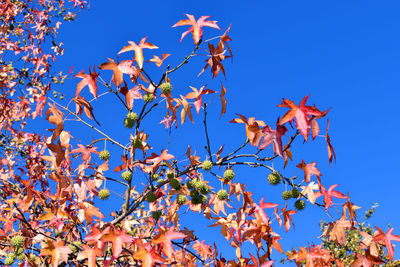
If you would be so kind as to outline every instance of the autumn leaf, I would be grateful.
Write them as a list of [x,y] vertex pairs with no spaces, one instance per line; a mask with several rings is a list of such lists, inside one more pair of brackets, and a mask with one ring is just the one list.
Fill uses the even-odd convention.
[[35,119],[38,115],[42,116],[42,112],[45,105],[47,101],[47,97],[46,97],[42,95],[37,99],[36,100],[37,103],[35,111],[32,115],[32,119]]
[[87,74],[82,71],[75,75],[74,77],[81,78],[83,79],[78,83],[77,88],[75,95],[75,97],[78,95],[85,86],[88,86],[89,88],[90,93],[97,99],[97,78],[99,75],[99,74],[95,72],[95,67],[93,67],[93,71],[92,73],[89,67],[89,74]]
[[224,55],[225,54],[225,50],[223,50],[223,44],[224,43],[220,42],[216,49],[212,44],[208,43],[209,53],[210,55],[208,59],[206,59],[206,64],[199,74],[198,76],[200,76],[209,66],[213,75],[212,78],[216,77],[221,70],[225,77],[225,69],[222,63],[222,61],[229,57]]
[[77,148],[71,151],[72,154],[76,153],[80,153],[81,155],[82,160],[87,163],[90,161],[91,157],[91,153],[99,154],[99,153],[96,149],[98,148],[96,147],[86,147],[83,145],[82,144],[78,144],[78,147],[80,148]]
[[81,96],[78,95],[72,99],[75,102],[76,106],[76,114],[82,115],[82,111],[84,111],[86,115],[89,119],[93,119],[99,126],[100,124],[96,119],[93,113],[93,108],[90,103],[90,102],[86,100]]
[[133,75],[137,73],[136,72],[135,70],[132,66],[132,60],[125,60],[120,63],[115,63],[113,59],[108,58],[109,62],[102,63],[99,67],[99,69],[106,70],[111,70],[113,71],[112,82],[116,85],[114,86],[119,87],[123,82],[123,74]]
[[324,202],[326,210],[333,204],[332,197],[338,198],[341,199],[346,199],[347,197],[343,194],[341,192],[333,190],[339,185],[337,184],[333,185],[329,187],[328,191],[326,190],[324,186],[320,184],[319,187],[320,191],[319,191],[315,193],[315,197],[316,199],[322,196],[324,196]]
[[226,91],[226,89],[222,83],[221,84],[221,90],[220,94],[221,106],[221,110],[220,119],[221,117],[221,116],[225,114],[226,112],[227,101],[225,97]]
[[233,55],[231,49],[228,44],[227,42],[230,41],[232,41],[230,37],[226,34],[230,31],[231,26],[231,24],[221,37],[220,40],[220,41],[222,48],[224,48],[224,44],[228,49],[230,54],[229,58],[230,56],[232,59]]
[[319,181],[319,177],[322,176],[322,175],[318,169],[316,167],[316,162],[312,162],[308,164],[305,163],[303,159],[301,163],[300,163],[296,166],[304,171],[304,181],[307,183],[309,183],[311,179],[311,175],[316,175]]
[[325,137],[327,144],[328,155],[329,161],[329,165],[332,161],[334,157],[335,161],[336,163],[336,156],[333,147],[331,143],[330,137],[328,133],[329,127],[329,121],[328,119],[326,133]]
[[160,256],[162,255],[157,254],[155,246],[151,247],[150,243],[142,244],[144,243],[140,240],[139,239],[136,243],[138,250],[134,253],[133,257],[134,259],[142,261],[142,267],[151,267],[155,266],[155,263],[162,263],[166,261],[165,259]]
[[286,210],[287,206],[287,202],[285,206],[285,207],[281,209],[284,218],[284,222],[283,224],[286,230],[286,232],[288,232],[290,228],[291,223],[292,224],[294,228],[294,224],[292,220],[291,215],[298,213],[296,212],[298,211],[290,210]]
[[133,108],[134,100],[137,99],[143,99],[142,93],[138,90],[140,90],[143,88],[139,85],[137,85],[132,88],[133,89],[128,89],[126,82],[124,82],[124,86],[120,87],[119,92],[125,96],[125,99],[128,109],[132,110],[131,109]]
[[125,232],[126,231],[116,229],[116,228],[111,229],[111,226],[108,231],[106,231],[105,235],[104,233],[101,239],[104,242],[111,242],[112,244],[112,249],[113,253],[112,255],[116,258],[118,258],[122,251],[122,246],[125,242],[129,244],[133,243],[135,239],[130,235]]
[[304,137],[306,141],[310,130],[310,116],[320,116],[325,113],[320,111],[315,107],[305,105],[309,95],[308,96],[304,97],[300,103],[299,106],[295,105],[293,101],[287,99],[283,99],[282,103],[277,107],[286,107],[291,109],[281,118],[278,124],[281,125],[285,124],[287,122],[291,122],[295,117],[298,131],[299,130]]
[[172,258],[171,257],[174,251],[172,244],[172,240],[181,239],[186,237],[186,235],[180,232],[176,232],[172,229],[174,228],[170,228],[166,231],[161,231],[158,235],[153,238],[151,242],[155,244],[162,244],[162,247],[163,251],[168,258]]
[[212,247],[204,243],[205,242],[204,240],[200,242],[201,241],[197,240],[196,241],[192,246],[194,250],[198,253],[203,260],[207,260],[208,258],[213,256],[214,255]]
[[85,259],[89,260],[88,261],[88,267],[94,267],[98,266],[96,264],[97,262],[96,257],[102,256],[103,254],[101,250],[96,246],[93,247],[93,248],[85,244],[82,244],[83,251],[82,251],[78,254],[77,259],[79,261]]
[[215,93],[215,91],[209,89],[205,89],[205,86],[202,86],[199,91],[195,88],[191,86],[188,86],[194,91],[190,93],[189,93],[184,97],[187,99],[195,99],[194,104],[194,105],[198,115],[202,105],[202,96],[208,94]]
[[313,204],[315,203],[316,197],[314,191],[319,190],[319,186],[314,181],[305,186],[301,186],[302,190],[301,194],[308,197],[306,198]]
[[207,19],[211,16],[204,16],[200,17],[200,19],[196,21],[193,15],[188,14],[184,14],[189,18],[187,19],[181,20],[172,26],[173,27],[181,26],[190,25],[190,27],[187,31],[182,34],[180,42],[181,42],[184,37],[189,33],[192,33],[194,41],[195,44],[200,43],[199,42],[203,35],[203,32],[202,27],[210,27],[215,28],[220,30],[220,28],[216,25],[217,21],[207,21]]
[[352,226],[349,220],[344,216],[342,216],[339,220],[327,224],[327,227],[322,236],[327,236],[329,241],[333,241],[338,244],[342,246],[346,243],[346,239],[347,239],[345,230],[351,228]]
[[152,153],[152,155],[146,159],[146,163],[147,162],[153,163],[151,168],[152,168],[153,171],[157,169],[159,165],[162,161],[167,161],[171,159],[175,158],[172,154],[168,154],[168,150],[167,149],[163,151],[162,152],[159,156],[158,154]]
[[400,242],[400,236],[392,234],[392,233],[394,229],[393,227],[391,228],[385,233],[380,228],[375,226],[376,229],[378,230],[379,234],[373,238],[373,241],[381,242],[386,246],[389,257],[392,262],[393,260],[394,252],[394,248],[392,242],[390,241],[396,241]]
[[244,123],[246,127],[246,135],[248,139],[253,146],[258,146],[264,134],[260,131],[260,127],[265,127],[266,125],[263,121],[255,120],[255,118],[251,117],[248,119],[242,115],[238,114],[239,118],[234,119],[229,123]]
[[155,49],[159,48],[151,43],[147,42],[146,43],[147,36],[141,40],[138,46],[134,41],[128,41],[129,45],[124,47],[123,48],[118,54],[119,54],[130,51],[135,51],[135,59],[140,69],[144,68],[143,67],[143,63],[144,59],[143,54],[143,49]]
[[171,55],[169,54],[167,54],[163,52],[163,54],[161,60],[158,56],[154,55],[153,58],[146,62],[153,62],[155,63],[157,67],[161,67],[162,64],[165,59]]
[[52,264],[53,267],[58,267],[59,265],[60,260],[61,258],[63,262],[68,263],[68,255],[73,252],[71,250],[68,246],[65,246],[65,242],[62,240],[55,240],[47,239],[45,245],[46,246],[41,249],[40,255],[45,256],[51,256],[51,260]]
[[278,125],[275,131],[270,126],[266,126],[261,129],[262,134],[261,138],[264,138],[262,142],[259,147],[259,149],[264,149],[270,145],[271,144],[273,144],[273,148],[275,153],[280,156],[283,157],[283,151],[282,136],[288,131],[286,127],[284,126]]
[[258,205],[255,203],[253,203],[253,206],[249,213],[249,215],[253,213],[255,213],[257,218],[261,220],[265,225],[269,225],[269,221],[268,217],[265,212],[264,209],[269,208],[274,208],[278,206],[278,204],[270,203],[266,202],[265,204],[264,201],[264,196],[260,201],[259,205]]
[[175,98],[177,99],[173,99],[179,104],[177,105],[182,106],[181,115],[181,124],[183,124],[185,122],[186,118],[187,115],[193,124],[194,123],[193,118],[191,112],[191,106],[187,100],[181,95],[180,94],[181,99]]

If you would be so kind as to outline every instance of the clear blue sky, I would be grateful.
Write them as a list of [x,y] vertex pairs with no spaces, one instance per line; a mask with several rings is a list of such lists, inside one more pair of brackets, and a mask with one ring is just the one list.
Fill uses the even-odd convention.
[[[206,81],[210,89],[219,90],[221,79],[227,88],[228,112],[220,121],[214,116],[211,132],[214,136],[212,142],[215,149],[225,143],[227,148],[236,147],[244,137],[243,126],[227,124],[238,113],[248,116],[254,116],[272,125],[287,109],[276,107],[284,96],[297,102],[310,93],[309,104],[314,104],[322,110],[332,107],[328,116],[331,122],[330,134],[338,161],[329,168],[325,142],[323,138],[305,145],[300,141],[295,143],[293,164],[284,172],[287,176],[302,175],[294,166],[303,159],[307,162],[316,161],[323,175],[322,180],[325,185],[340,184],[337,189],[344,193],[350,192],[351,200],[367,210],[375,201],[380,205],[370,223],[386,230],[389,222],[395,227],[394,234],[400,234],[399,192],[398,153],[400,146],[397,135],[400,130],[398,119],[398,103],[400,99],[400,18],[398,14],[400,1],[212,1],[93,1],[90,10],[82,12],[76,22],[64,25],[60,38],[65,44],[65,55],[55,65],[67,71],[71,65],[78,71],[105,62],[107,57],[116,59],[117,52],[131,40],[137,42],[145,36],[161,49],[145,52],[145,59],[166,52],[172,54],[169,62],[172,66],[192,49],[193,41],[188,35],[180,45],[179,40],[184,28],[170,28],[173,24],[184,17],[184,13],[212,16],[224,31],[232,23],[230,36],[234,57],[233,63],[226,61],[227,81],[219,76],[211,82],[208,71],[199,78],[195,77],[202,67],[204,58],[198,57],[182,71],[171,77],[182,94],[187,94],[190,85],[200,87]],[[320,209],[309,205],[305,211],[294,217],[296,229],[286,234],[282,230],[284,249],[308,244],[303,240],[315,241],[320,232],[318,224],[320,219],[330,220]],[[240,170],[237,177],[255,191],[255,200],[267,195],[267,201],[279,201],[283,186],[277,189],[267,185],[265,172]],[[195,126],[189,124],[179,128],[173,135],[176,155],[181,155],[188,144],[198,145],[198,154],[204,158],[203,140],[192,138],[192,134],[202,130],[199,117]],[[104,108],[99,100],[95,105],[95,113],[105,121],[104,127],[110,127],[124,116],[112,113],[117,111],[108,106]],[[200,239],[213,239],[218,229],[203,228],[199,235]],[[66,94],[72,96],[78,79],[59,89]],[[219,32],[214,29],[205,29],[205,38],[217,36]],[[159,128],[160,146],[166,139],[166,132]],[[233,256],[228,247],[224,246],[222,251]],[[215,112],[219,111],[219,103],[214,101]],[[283,164],[278,159],[274,164],[279,167]],[[153,134],[153,140],[158,139],[156,130]],[[124,139],[128,133],[122,133]]]

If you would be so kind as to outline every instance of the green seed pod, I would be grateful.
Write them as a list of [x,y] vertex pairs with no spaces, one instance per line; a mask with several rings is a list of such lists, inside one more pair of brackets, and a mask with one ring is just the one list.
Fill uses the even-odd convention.
[[165,82],[161,84],[159,88],[160,88],[163,94],[167,94],[171,92],[172,90],[172,86],[169,82]]
[[221,189],[217,192],[217,196],[219,200],[226,200],[228,198],[228,194],[226,190],[222,189]]
[[102,200],[107,200],[109,198],[110,194],[109,190],[107,189],[101,189],[98,194],[99,198]]
[[122,179],[127,182],[130,182],[132,178],[132,172],[128,170],[126,171],[124,171],[121,175]]
[[234,171],[231,169],[226,169],[223,174],[223,176],[226,181],[230,181],[234,179],[235,175]]
[[273,172],[268,175],[268,182],[272,185],[277,185],[281,182],[281,178],[279,174],[275,172]]

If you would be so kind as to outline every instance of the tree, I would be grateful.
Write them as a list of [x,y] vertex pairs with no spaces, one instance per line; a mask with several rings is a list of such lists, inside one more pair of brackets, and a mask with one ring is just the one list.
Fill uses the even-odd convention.
[[[334,202],[341,201],[342,214],[323,226],[322,244],[287,251],[287,259],[301,266],[370,266],[393,261],[394,251],[392,243],[400,240],[391,227],[386,233],[378,227],[373,229],[358,222],[356,214],[358,207],[334,185],[325,184],[315,162],[302,160],[296,166],[304,172],[304,177],[287,177],[284,170],[275,169],[272,161],[284,161],[284,167],[291,164],[295,138],[310,142],[319,137],[320,124],[324,123],[329,111],[307,103],[309,96],[305,96],[298,105],[290,99],[283,99],[278,106],[284,108],[275,125],[267,125],[264,121],[238,114],[231,122],[244,129],[235,149],[228,151],[222,146],[216,146],[208,124],[209,120],[226,114],[227,101],[225,97],[227,90],[223,84],[218,88],[209,88],[204,81],[211,70],[211,80],[226,75],[225,61],[234,56],[230,47],[229,27],[222,34],[206,40],[204,32],[210,28],[221,30],[217,23],[204,16],[197,19],[188,13],[185,19],[178,21],[173,27],[186,26],[180,41],[192,35],[194,43],[193,50],[175,66],[165,64],[169,54],[157,52],[152,58],[144,57],[144,50],[159,48],[144,37],[130,42],[114,56],[98,66],[74,75],[77,81],[75,94],[69,103],[47,95],[52,83],[62,82],[65,74],[47,75],[51,66],[45,61],[52,56],[42,55],[32,60],[30,52],[23,59],[26,64],[35,64],[34,69],[16,69],[17,59],[4,60],[3,109],[3,142],[2,173],[0,246],[4,264],[24,263],[34,266],[64,266],[68,264],[79,266],[143,266],[166,265],[188,266],[203,265],[230,266],[271,266],[282,257],[281,237],[278,232],[292,229],[297,216],[309,203],[321,208],[321,212],[328,212]],[[16,21],[15,10],[22,16],[32,16],[36,27],[44,30],[36,33],[40,41],[27,32],[41,52],[48,28],[42,19],[55,18],[59,9],[68,21],[73,15],[46,3],[34,3],[30,9],[26,3],[7,2],[3,4],[4,23],[15,36],[20,36],[10,25]],[[284,183],[287,189],[281,194],[287,205],[279,205],[267,197],[255,199],[235,171],[241,167],[265,169],[270,185]],[[209,220],[211,226],[220,228],[221,234],[235,251],[237,258],[227,259],[218,253],[218,247],[213,241],[199,240],[190,225],[181,225],[180,219],[188,213],[198,213]],[[205,64],[199,71],[203,78],[201,86],[177,90],[174,85],[174,73],[183,69],[202,50],[207,52]],[[200,127],[201,144],[188,144],[183,152],[169,146],[172,130],[182,131],[188,122],[202,121],[192,127]],[[105,109],[117,104],[125,110],[124,118],[116,119],[112,128],[104,129],[97,107]],[[30,119],[40,119],[42,114],[52,128],[43,136],[23,131]],[[159,124],[165,125],[170,137],[165,143],[158,142],[148,133]],[[336,156],[328,133],[330,120],[326,120],[324,135],[329,162],[333,162]],[[71,120],[93,131],[93,135],[86,136],[86,131],[73,131]],[[221,105],[219,115],[209,111],[214,99],[218,99]],[[125,140],[114,139],[115,131],[125,126]],[[15,79],[29,83],[22,92],[16,89]],[[110,201],[109,198],[120,194],[122,202]],[[10,37],[6,43],[14,49],[14,39]],[[72,6],[80,8],[84,3],[74,1]],[[58,45],[54,50],[57,55],[62,53]],[[253,248],[249,251],[243,244],[251,244]],[[100,203],[112,203],[111,208]],[[104,212],[108,208],[112,210],[110,215]],[[344,245],[345,251],[335,249]],[[196,151],[202,144],[204,149]]]

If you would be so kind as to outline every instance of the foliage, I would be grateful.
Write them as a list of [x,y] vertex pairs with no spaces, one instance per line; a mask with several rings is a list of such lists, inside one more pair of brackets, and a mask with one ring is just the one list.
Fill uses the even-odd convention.
[[[226,74],[225,59],[233,57],[230,46],[229,27],[222,35],[203,41],[203,26],[221,30],[215,21],[210,21],[208,16],[202,16],[197,20],[191,15],[172,26],[190,26],[182,35],[181,40],[188,34],[193,34],[194,48],[175,68],[163,63],[171,54],[164,53],[145,62],[144,49],[158,49],[144,37],[138,44],[131,40],[119,52],[116,60],[110,59],[99,65],[99,74],[95,67],[76,73],[77,85],[74,97],[66,104],[57,100],[58,93],[48,96],[52,83],[62,83],[66,77],[63,73],[51,74],[51,60],[62,53],[61,45],[52,40],[53,45],[47,53],[46,36],[54,38],[60,26],[60,19],[72,20],[77,9],[82,8],[85,3],[74,0],[68,8],[63,1],[50,2],[44,1],[34,2],[4,1],[0,5],[2,23],[1,56],[1,76],[2,104],[1,122],[3,154],[1,160],[0,252],[3,264],[23,263],[33,266],[64,266],[68,264],[78,266],[143,266],[166,265],[189,266],[272,266],[283,251],[280,244],[280,227],[288,232],[308,202],[326,212],[334,205],[343,207],[341,217],[323,225],[322,244],[287,252],[287,260],[295,262],[299,266],[369,266],[385,263],[391,267],[394,254],[393,241],[400,241],[391,228],[386,232],[357,221],[356,211],[359,207],[350,202],[350,198],[337,190],[338,184],[325,187],[315,162],[302,161],[296,165],[304,172],[304,177],[287,177],[284,172],[273,167],[273,160],[283,160],[285,168],[291,162],[294,151],[293,141],[299,138],[310,143],[319,136],[321,121],[330,111],[307,105],[308,95],[297,106],[292,100],[283,99],[279,107],[288,108],[276,125],[269,126],[264,121],[238,114],[231,122],[240,124],[245,130],[245,140],[232,151],[224,152],[224,146],[214,149],[207,119],[211,115],[225,115],[227,106],[226,89],[222,83],[218,94],[222,111],[218,114],[209,113],[208,107],[218,92],[203,85],[198,89],[190,86],[186,96],[174,87],[173,73],[184,67],[202,49],[208,52],[205,66],[201,69],[200,74],[209,68],[213,78]],[[198,157],[190,144],[184,155],[165,144],[158,150],[147,128],[162,123],[171,132],[174,127],[194,121],[201,114],[205,152]],[[284,183],[286,190],[282,195],[286,202],[284,208],[264,198],[255,200],[234,170],[241,167],[266,169],[266,181],[273,185]],[[216,244],[211,241],[199,240],[193,230],[181,225],[181,217],[187,213],[197,213],[209,220],[212,227],[219,227],[221,234],[235,251],[236,257],[228,260],[220,255]],[[126,111],[111,129],[102,129],[89,95],[108,108],[106,95],[111,95]],[[44,111],[47,122],[55,128],[49,130],[46,137],[23,131],[29,119],[39,119]],[[72,132],[71,119],[94,132],[96,138],[87,143],[82,142],[85,131]],[[327,120],[325,135],[329,162],[336,158],[328,133],[329,124]],[[112,138],[115,129],[123,125],[129,136],[126,141]],[[110,200],[122,189],[123,202],[119,205]],[[100,203],[113,204],[111,215],[105,214]],[[243,243],[255,246],[250,252],[243,248]],[[148,70],[153,63],[158,69],[151,74]],[[156,109],[165,113],[163,118],[157,117]],[[111,159],[120,159],[120,166],[115,166]],[[105,145],[114,145],[118,149],[108,150]],[[111,75],[110,83],[104,81],[107,74]],[[297,211],[287,207],[290,202]],[[104,148],[95,147],[104,142]],[[132,57],[119,61],[123,57]]]

